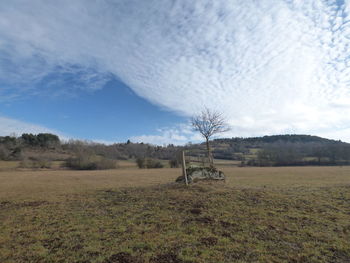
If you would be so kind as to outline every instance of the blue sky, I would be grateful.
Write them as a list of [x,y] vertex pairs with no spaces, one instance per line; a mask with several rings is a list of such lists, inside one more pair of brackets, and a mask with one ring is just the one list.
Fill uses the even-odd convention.
[[[146,134],[162,134],[161,130],[165,127],[174,127],[174,124],[186,122],[187,118],[152,104],[137,95],[123,83],[113,78],[112,78],[98,90],[88,91],[79,89],[68,95],[56,94],[52,90],[50,95],[49,93],[24,96],[0,105],[0,111],[6,116],[25,122],[40,124],[51,129],[53,133],[57,133],[66,138],[78,138],[108,143],[119,142],[124,142],[130,139],[138,140],[134,137]],[[59,90],[61,85],[65,85],[69,86],[73,80],[69,78],[62,83],[62,76],[60,76],[59,85],[52,88]],[[52,80],[46,80],[39,84],[38,89],[45,89],[47,81],[56,81],[57,76],[52,76]],[[166,144],[169,138],[160,139],[160,144]],[[20,134],[21,130],[16,132]],[[25,131],[26,127],[22,130]]]
[[290,133],[309,134],[350,141],[350,18],[350,1],[330,0],[259,0],[220,0],[176,1],[108,0],[94,1],[90,0],[32,1],[14,0],[7,1],[0,6],[0,135],[27,132],[54,132],[65,138],[87,139],[103,142],[122,142],[128,139],[156,144],[183,143],[200,140],[199,136],[191,131],[188,120],[205,106],[223,112],[233,130],[221,136],[254,136]]

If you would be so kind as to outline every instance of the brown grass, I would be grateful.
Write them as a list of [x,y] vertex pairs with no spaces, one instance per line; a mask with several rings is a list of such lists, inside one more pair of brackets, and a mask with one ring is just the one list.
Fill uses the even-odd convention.
[[227,178],[226,183],[199,183],[188,187],[172,183],[180,173],[181,169],[124,169],[93,171],[44,170],[34,171],[0,171],[0,263],[15,262],[132,262],[137,263],[159,262],[199,263],[206,262],[350,262],[350,167],[331,167],[223,168]]
[[18,161],[0,161],[0,171],[7,170],[12,170],[18,167],[19,163]]
[[[181,169],[170,169],[123,169],[92,171],[51,170],[25,171],[4,171],[0,172],[0,200],[6,200],[45,199],[56,198],[57,195],[63,195],[103,189],[131,187],[140,187],[155,186],[172,182],[181,174]],[[335,186],[350,184],[350,167],[285,167],[261,168],[247,167],[241,168],[237,167],[227,168],[222,168],[227,177],[226,184],[228,187],[241,188],[262,188],[266,187],[271,188],[310,187]]]

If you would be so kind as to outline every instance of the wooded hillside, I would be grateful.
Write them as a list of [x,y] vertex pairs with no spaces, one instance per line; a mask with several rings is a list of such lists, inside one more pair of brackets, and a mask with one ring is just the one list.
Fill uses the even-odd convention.
[[[239,161],[240,165],[267,166],[302,165],[345,165],[350,164],[350,144],[339,141],[331,140],[315,136],[305,135],[276,135],[269,136],[246,138],[236,138],[216,139],[211,142],[213,149],[214,158]],[[41,133],[36,135],[30,134],[24,134],[19,137],[12,137],[10,136],[0,137],[0,160],[22,160],[26,159],[33,160],[43,158],[51,160],[65,160],[79,156],[97,156],[112,160],[124,160],[142,158],[146,157],[164,160],[176,160],[178,153],[183,150],[187,150],[187,155],[197,157],[205,155],[205,144],[188,144],[184,146],[176,146],[172,145],[162,146],[157,146],[148,144],[127,142],[110,145],[106,145],[92,142],[73,140],[66,142],[61,142],[57,135]]]

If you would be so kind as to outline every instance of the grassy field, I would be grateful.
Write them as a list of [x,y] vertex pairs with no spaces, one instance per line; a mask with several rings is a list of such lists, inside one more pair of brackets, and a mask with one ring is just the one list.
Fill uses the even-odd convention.
[[289,167],[271,168],[227,167],[224,163],[222,168],[227,176],[226,183],[199,183],[186,187],[172,182],[180,173],[180,169],[160,169],[140,170],[133,168],[99,171],[18,171],[14,170],[0,171],[0,262],[189,262],[350,262],[350,167]]
[[0,171],[6,170],[10,170],[14,169],[18,167],[19,163],[18,161],[0,161]]

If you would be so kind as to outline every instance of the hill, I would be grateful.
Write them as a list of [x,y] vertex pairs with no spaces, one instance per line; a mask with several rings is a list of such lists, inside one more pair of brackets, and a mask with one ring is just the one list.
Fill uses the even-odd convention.
[[[60,141],[56,135],[50,134],[24,134],[19,137],[9,137],[11,136],[0,137],[0,160],[18,160],[24,162],[28,160],[38,162],[66,161],[73,158],[80,158],[78,162],[87,162],[91,159],[101,161],[101,158],[108,160],[127,160],[141,158],[151,158],[163,160],[171,160],[175,165],[179,163],[177,156],[182,150],[186,150],[186,155],[196,157],[205,156],[205,144],[188,144],[184,146],[166,145],[168,146],[157,146],[148,144],[127,142],[110,145],[106,145],[98,143],[75,140],[64,142]],[[211,142],[214,158],[239,161],[242,166],[248,165],[255,166],[279,166],[302,165],[345,165],[350,164],[350,144],[339,141],[322,138],[317,136],[305,135],[274,135],[270,136],[243,138],[232,138],[216,139]],[[89,163],[86,167],[94,167],[100,164],[92,165]]]
[[241,160],[242,164],[263,166],[282,165],[326,165],[345,164],[349,163],[350,157],[350,144],[339,141],[322,138],[317,136],[305,135],[274,135],[269,136],[246,138],[217,139],[212,142],[214,155],[216,158]]
[[338,141],[324,138],[318,136],[306,135],[286,134],[288,135],[275,135],[259,137],[240,138],[222,139],[216,139],[213,141],[222,142],[229,142],[231,141],[236,142],[259,143],[269,143],[282,142],[303,143],[321,143],[340,142],[342,141]]

